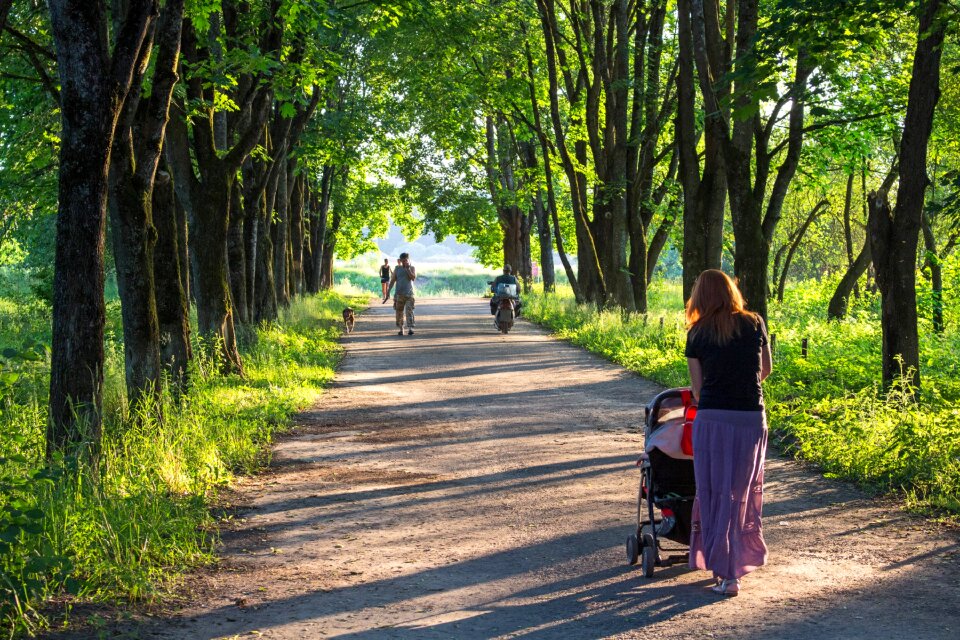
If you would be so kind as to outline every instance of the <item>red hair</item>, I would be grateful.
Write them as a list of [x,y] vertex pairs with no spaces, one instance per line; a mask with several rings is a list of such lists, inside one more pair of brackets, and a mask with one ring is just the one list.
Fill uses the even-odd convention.
[[691,336],[704,332],[709,341],[723,346],[739,335],[742,325],[741,318],[746,318],[756,325],[757,315],[745,309],[744,299],[735,282],[721,270],[710,269],[702,272],[697,278],[686,306],[687,329]]

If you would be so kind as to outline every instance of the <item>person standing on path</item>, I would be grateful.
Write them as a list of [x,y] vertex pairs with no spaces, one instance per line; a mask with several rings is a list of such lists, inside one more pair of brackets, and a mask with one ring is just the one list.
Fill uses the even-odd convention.
[[699,274],[686,307],[688,332],[685,352],[694,396],[698,399],[698,411],[693,427],[693,442],[696,497],[693,507],[690,553],[690,568],[712,570],[715,581],[712,591],[725,596],[738,596],[741,577],[766,563],[767,551],[761,528],[764,464],[767,442],[767,429],[761,383],[772,371],[772,359],[763,318],[745,309],[743,296],[733,281],[721,271],[711,269]]
[[388,297],[388,288],[391,277],[391,270],[389,264],[389,259],[385,258],[383,264],[380,268],[379,272],[381,283],[383,301],[385,302]]
[[415,320],[414,315],[415,301],[413,283],[417,276],[415,267],[409,262],[409,254],[405,252],[400,254],[398,266],[394,269],[387,288],[387,297],[389,297],[389,291],[396,285],[394,300],[394,307],[396,314],[396,324],[398,328],[398,335],[404,335],[404,321],[406,321],[407,335],[413,335]]

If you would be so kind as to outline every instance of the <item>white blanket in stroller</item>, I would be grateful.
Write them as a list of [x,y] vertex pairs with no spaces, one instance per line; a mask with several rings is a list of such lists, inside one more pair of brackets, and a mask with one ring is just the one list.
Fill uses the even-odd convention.
[[681,444],[684,424],[683,409],[676,410],[676,417],[672,413],[667,415],[662,421],[661,426],[654,431],[645,441],[645,453],[649,453],[654,448],[660,449],[664,453],[672,458],[690,460],[694,457],[683,452]]

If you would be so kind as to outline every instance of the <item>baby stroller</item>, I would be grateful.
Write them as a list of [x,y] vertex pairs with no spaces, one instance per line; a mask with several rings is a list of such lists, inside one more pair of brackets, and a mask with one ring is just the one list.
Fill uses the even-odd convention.
[[[675,388],[661,392],[645,407],[645,451],[636,464],[642,468],[638,504],[637,532],[627,537],[626,549],[629,565],[635,565],[640,558],[644,577],[651,578],[655,567],[665,567],[688,562],[693,500],[696,493],[691,432],[692,423],[696,413],[696,406],[691,390],[687,388]],[[661,547],[662,540],[670,540],[688,548],[666,549]],[[682,552],[661,557],[660,551]]]

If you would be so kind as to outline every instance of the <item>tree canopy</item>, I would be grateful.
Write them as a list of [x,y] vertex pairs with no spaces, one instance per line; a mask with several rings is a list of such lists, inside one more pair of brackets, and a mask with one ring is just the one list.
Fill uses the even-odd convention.
[[[751,307],[765,315],[768,297],[782,296],[788,278],[835,278],[839,284],[828,313],[842,318],[848,299],[865,287],[880,286],[886,313],[884,377],[890,379],[895,357],[914,367],[917,329],[902,330],[904,314],[936,314],[942,330],[943,268],[960,242],[957,67],[956,6],[937,0],[578,0],[422,0],[126,0],[114,4],[4,0],[0,13],[0,261],[26,269],[33,292],[54,305],[54,440],[77,440],[76,408],[90,405],[95,423],[102,350],[75,352],[76,316],[94,331],[80,343],[102,341],[104,274],[115,275],[123,316],[130,400],[155,393],[165,370],[184,377],[193,342],[187,317],[196,308],[200,339],[229,372],[244,372],[235,341],[239,326],[273,320],[290,299],[334,284],[334,259],[361,255],[395,223],[410,237],[426,233],[470,243],[485,266],[510,262],[529,288],[537,263],[547,292],[555,288],[555,258],[579,301],[644,314],[649,283],[679,259],[686,293],[703,268],[724,268],[735,273]],[[59,379],[58,366],[94,371],[92,386]],[[76,19],[109,36],[104,43],[72,27]]]

